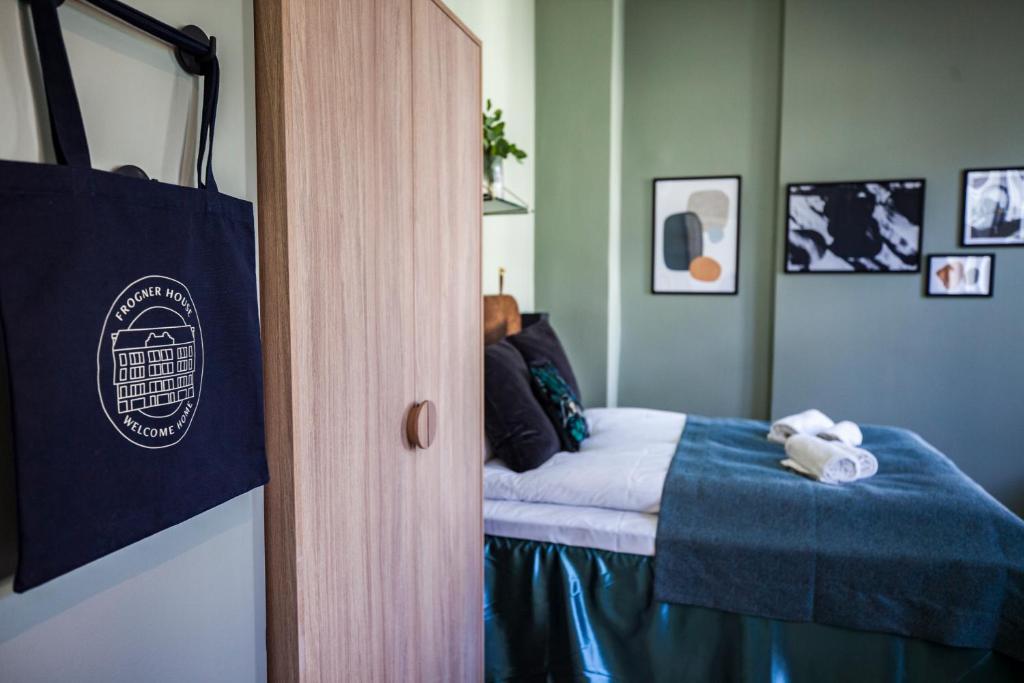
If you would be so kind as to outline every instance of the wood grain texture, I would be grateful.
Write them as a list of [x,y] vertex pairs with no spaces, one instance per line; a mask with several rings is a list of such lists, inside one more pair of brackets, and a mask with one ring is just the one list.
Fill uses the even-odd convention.
[[258,166],[259,226],[261,321],[265,399],[265,433],[270,481],[264,492],[267,608],[268,678],[275,681],[297,680],[299,672],[297,601],[269,597],[296,595],[296,553],[292,433],[289,277],[287,228],[288,186],[285,170],[286,150],[284,130],[284,65],[283,6],[277,2],[255,2],[254,9],[256,71],[260,86],[256,91],[257,118],[259,122]]
[[[479,176],[479,47],[430,0],[256,0],[260,221],[268,443],[272,477],[267,493],[268,650],[270,678],[276,681],[442,681],[482,679],[482,522],[481,503],[482,389]],[[417,33],[425,28],[443,33],[447,68],[465,72],[438,90],[430,85],[431,111],[454,110],[461,134],[442,133],[453,148],[439,148],[424,179],[416,177],[414,150],[422,141],[414,73],[436,57],[416,55]],[[427,397],[438,404],[438,437],[430,449],[414,452],[405,437],[405,418],[414,403]],[[432,234],[440,235],[439,220],[451,220],[442,239],[423,242],[414,194],[461,208],[429,213]],[[445,284],[431,276],[424,278],[442,299],[417,292],[421,268],[459,267]],[[418,305],[431,309],[431,325],[421,325]],[[419,27],[424,7],[429,7],[431,20]],[[426,336],[430,353],[416,352]]]
[[452,23],[456,26],[473,42],[478,46],[482,48],[482,42],[478,36],[441,0],[431,0],[437,8],[447,16]]
[[419,400],[432,399],[437,402],[438,422],[435,443],[416,460],[417,507],[438,523],[420,529],[420,552],[431,560],[417,573],[416,608],[419,624],[420,680],[457,681],[482,681],[482,563],[476,559],[482,556],[482,352],[481,193],[478,186],[482,173],[480,110],[480,48],[436,1],[413,0],[412,32],[414,121],[413,137],[416,261],[416,309],[425,313],[416,317],[416,388]]

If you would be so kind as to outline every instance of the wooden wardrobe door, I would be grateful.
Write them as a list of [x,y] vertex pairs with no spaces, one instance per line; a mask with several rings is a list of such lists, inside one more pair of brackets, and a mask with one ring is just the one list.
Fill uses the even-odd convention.
[[272,681],[426,681],[417,673],[422,623],[416,612],[421,524],[434,524],[417,503],[411,469],[418,457],[405,441],[405,417],[416,396],[412,176],[411,0],[255,0],[257,81],[260,246],[267,441],[272,480],[266,490],[268,665]]
[[[480,253],[480,44],[440,5],[428,0],[254,0],[256,31],[260,250],[268,457],[272,477],[266,491],[268,666],[272,681],[476,681],[482,679],[482,339]],[[429,399],[437,406],[437,437],[428,448],[415,450],[406,437],[406,419],[415,403]]]
[[416,596],[421,638],[420,681],[482,681],[482,503],[483,423],[482,368],[483,342],[481,256],[481,49],[478,40],[434,0],[412,0],[413,138],[413,169],[416,335],[415,372],[417,400],[432,400],[437,408],[436,439],[431,447],[417,452],[415,462],[416,504],[421,520]]

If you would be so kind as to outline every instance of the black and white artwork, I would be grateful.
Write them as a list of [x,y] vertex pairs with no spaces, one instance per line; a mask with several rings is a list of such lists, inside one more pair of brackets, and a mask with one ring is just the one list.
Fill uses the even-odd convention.
[[935,254],[928,257],[928,270],[927,295],[934,297],[991,297],[993,292],[994,254]]
[[787,217],[786,272],[791,273],[914,273],[920,271],[925,181],[920,179],[882,181],[794,184],[787,186]]
[[963,246],[1024,246],[1024,226],[1021,219],[1024,214],[1024,168],[1011,169],[978,169],[966,171],[964,175],[963,202],[964,208],[962,242]]

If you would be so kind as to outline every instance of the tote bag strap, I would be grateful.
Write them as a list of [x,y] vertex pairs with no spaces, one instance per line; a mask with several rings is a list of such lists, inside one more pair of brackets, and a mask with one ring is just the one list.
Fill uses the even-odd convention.
[[[219,80],[220,74],[218,57],[214,56],[203,67],[204,91],[196,169],[198,187],[209,189],[216,192],[217,188],[213,173],[213,146],[219,91]],[[204,178],[203,168],[204,156],[206,161]],[[207,139],[210,145],[207,148]],[[215,37],[210,39],[215,42]]]
[[[54,0],[29,0],[35,37],[41,66],[49,115],[53,144],[59,164],[74,167],[91,168],[91,160],[81,111]],[[203,65],[204,94],[198,146],[197,187],[218,191],[212,169],[213,144],[219,88],[219,63],[214,55]]]
[[42,72],[53,143],[58,163],[75,167],[92,167],[83,121],[57,14],[57,9],[53,0],[30,0],[34,32]]

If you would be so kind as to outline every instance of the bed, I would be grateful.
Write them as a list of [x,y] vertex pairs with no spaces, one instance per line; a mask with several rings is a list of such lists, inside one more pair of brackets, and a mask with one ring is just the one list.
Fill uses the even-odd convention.
[[[655,600],[655,558],[664,483],[685,443],[688,417],[680,413],[627,408],[587,410],[585,414],[591,434],[578,453],[558,453],[539,468],[517,474],[493,458],[485,464],[485,631],[487,681],[834,681],[1024,681],[1024,662],[993,649],[950,646],[890,632],[844,628],[801,620],[773,619],[744,612]],[[691,432],[700,418],[691,417]]]

